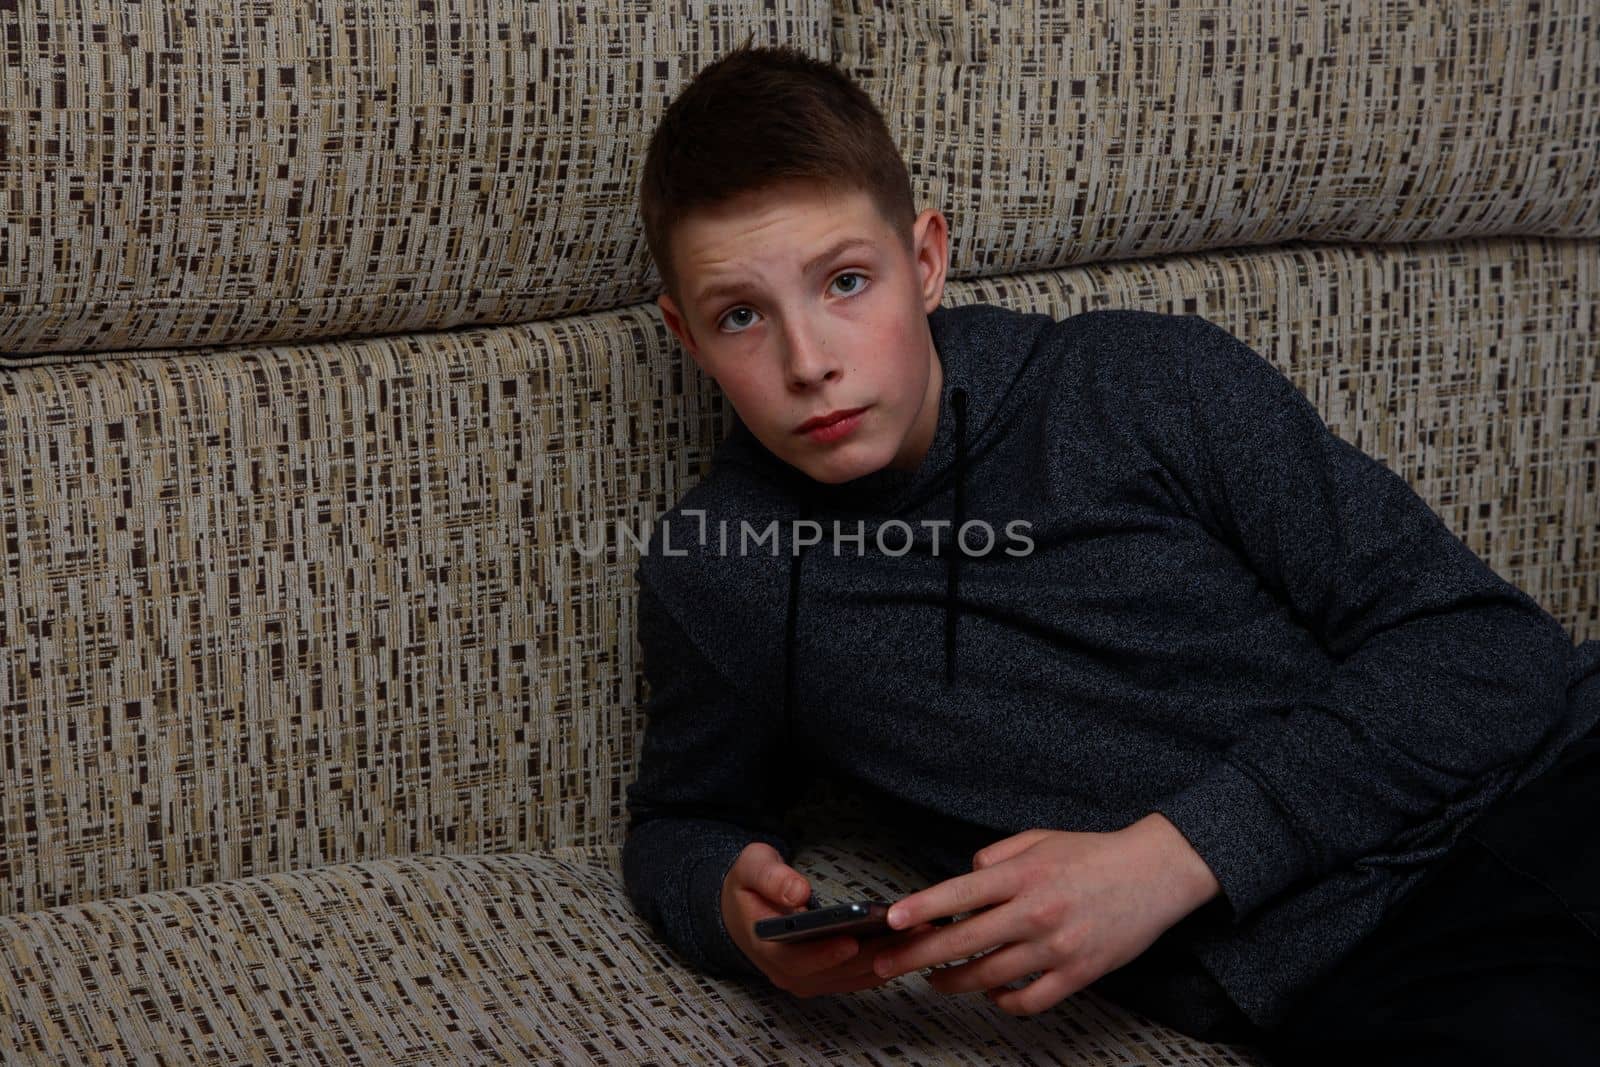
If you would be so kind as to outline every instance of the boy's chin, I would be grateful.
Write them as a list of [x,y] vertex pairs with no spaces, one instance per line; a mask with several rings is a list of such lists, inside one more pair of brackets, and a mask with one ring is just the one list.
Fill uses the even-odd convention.
[[852,463],[831,463],[815,462],[790,464],[817,483],[836,485],[855,480],[884,469],[888,465],[887,461],[875,462],[869,460]]

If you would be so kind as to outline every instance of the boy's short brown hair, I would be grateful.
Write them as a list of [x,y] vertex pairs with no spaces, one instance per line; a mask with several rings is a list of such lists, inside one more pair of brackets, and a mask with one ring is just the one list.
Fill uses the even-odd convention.
[[702,69],[678,94],[661,117],[647,149],[639,193],[647,244],[669,295],[681,305],[678,281],[670,258],[673,227],[697,209],[789,180],[811,181],[826,187],[865,191],[885,220],[898,229],[909,249],[916,214],[906,166],[881,114],[872,99],[833,62],[816,59],[790,46],[753,47],[747,42]]

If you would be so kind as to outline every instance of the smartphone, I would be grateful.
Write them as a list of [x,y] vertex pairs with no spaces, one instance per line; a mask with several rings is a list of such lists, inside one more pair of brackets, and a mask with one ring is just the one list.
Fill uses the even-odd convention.
[[890,903],[874,900],[864,900],[796,912],[786,916],[776,916],[757,921],[753,926],[757,939],[789,943],[801,942],[838,935],[852,935],[866,937],[893,932],[886,919]]

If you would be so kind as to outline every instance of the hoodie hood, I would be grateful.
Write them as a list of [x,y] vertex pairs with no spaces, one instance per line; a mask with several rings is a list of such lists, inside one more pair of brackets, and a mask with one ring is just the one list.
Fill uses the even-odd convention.
[[[958,677],[961,561],[963,553],[957,535],[968,517],[968,482],[971,470],[1006,420],[1016,398],[1030,395],[1030,382],[1039,370],[1037,340],[1055,321],[1044,314],[1026,315],[1019,331],[1017,313],[982,304],[936,309],[928,316],[931,337],[940,360],[942,379],[935,433],[921,464],[913,472],[887,468],[835,485],[818,482],[771,454],[736,416],[734,430],[717,454],[716,462],[749,466],[791,494],[798,518],[822,521],[867,516],[884,519],[901,516],[938,495],[949,496],[950,541],[940,549],[945,559],[943,646],[945,685],[953,685]],[[786,726],[792,743],[795,694],[795,643],[802,615],[804,556],[815,544],[791,549],[784,645],[784,686]]]
[[[1022,401],[1037,391],[1050,347],[1040,341],[1057,322],[1045,314],[1024,314],[984,303],[934,309],[928,316],[930,334],[941,364],[940,409],[928,451],[915,471],[882,469],[837,485],[822,484],[772,454],[732,411],[729,432],[712,455],[711,470],[659,519],[651,550],[640,558],[639,573],[717,672],[757,701],[783,689],[786,705],[793,705],[796,639],[805,617],[805,556],[829,540],[796,548],[791,526],[796,519],[814,519],[829,531],[833,519],[852,529],[857,519],[883,521],[917,512],[921,518],[949,520],[952,537],[940,539],[939,554],[945,557],[944,614],[940,634],[947,685],[960,678],[961,560],[953,535],[972,515],[972,489],[990,445]],[[776,520],[780,533],[778,546],[741,551],[735,545],[742,520],[758,531]],[[727,544],[719,546],[718,529],[727,524]],[[781,646],[782,658],[760,654]],[[670,528],[670,549],[662,536]]]

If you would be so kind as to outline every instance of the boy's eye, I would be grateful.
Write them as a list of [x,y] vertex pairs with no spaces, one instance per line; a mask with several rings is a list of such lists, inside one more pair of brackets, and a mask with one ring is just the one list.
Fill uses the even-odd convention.
[[[719,322],[719,326],[732,326],[736,328],[725,332],[740,332],[754,320],[748,318],[754,314],[751,308],[739,306],[726,313]],[[837,283],[845,279],[853,279],[852,283],[839,290],[847,295],[861,291],[866,279],[860,272],[846,271],[835,277],[832,282]],[[739,321],[735,321],[736,317],[740,317]]]
[[860,283],[864,281],[863,276],[856,272],[850,271],[839,275],[833,280],[836,282],[848,278],[856,280],[857,284],[851,284],[844,292],[853,292],[858,291],[861,287]]

